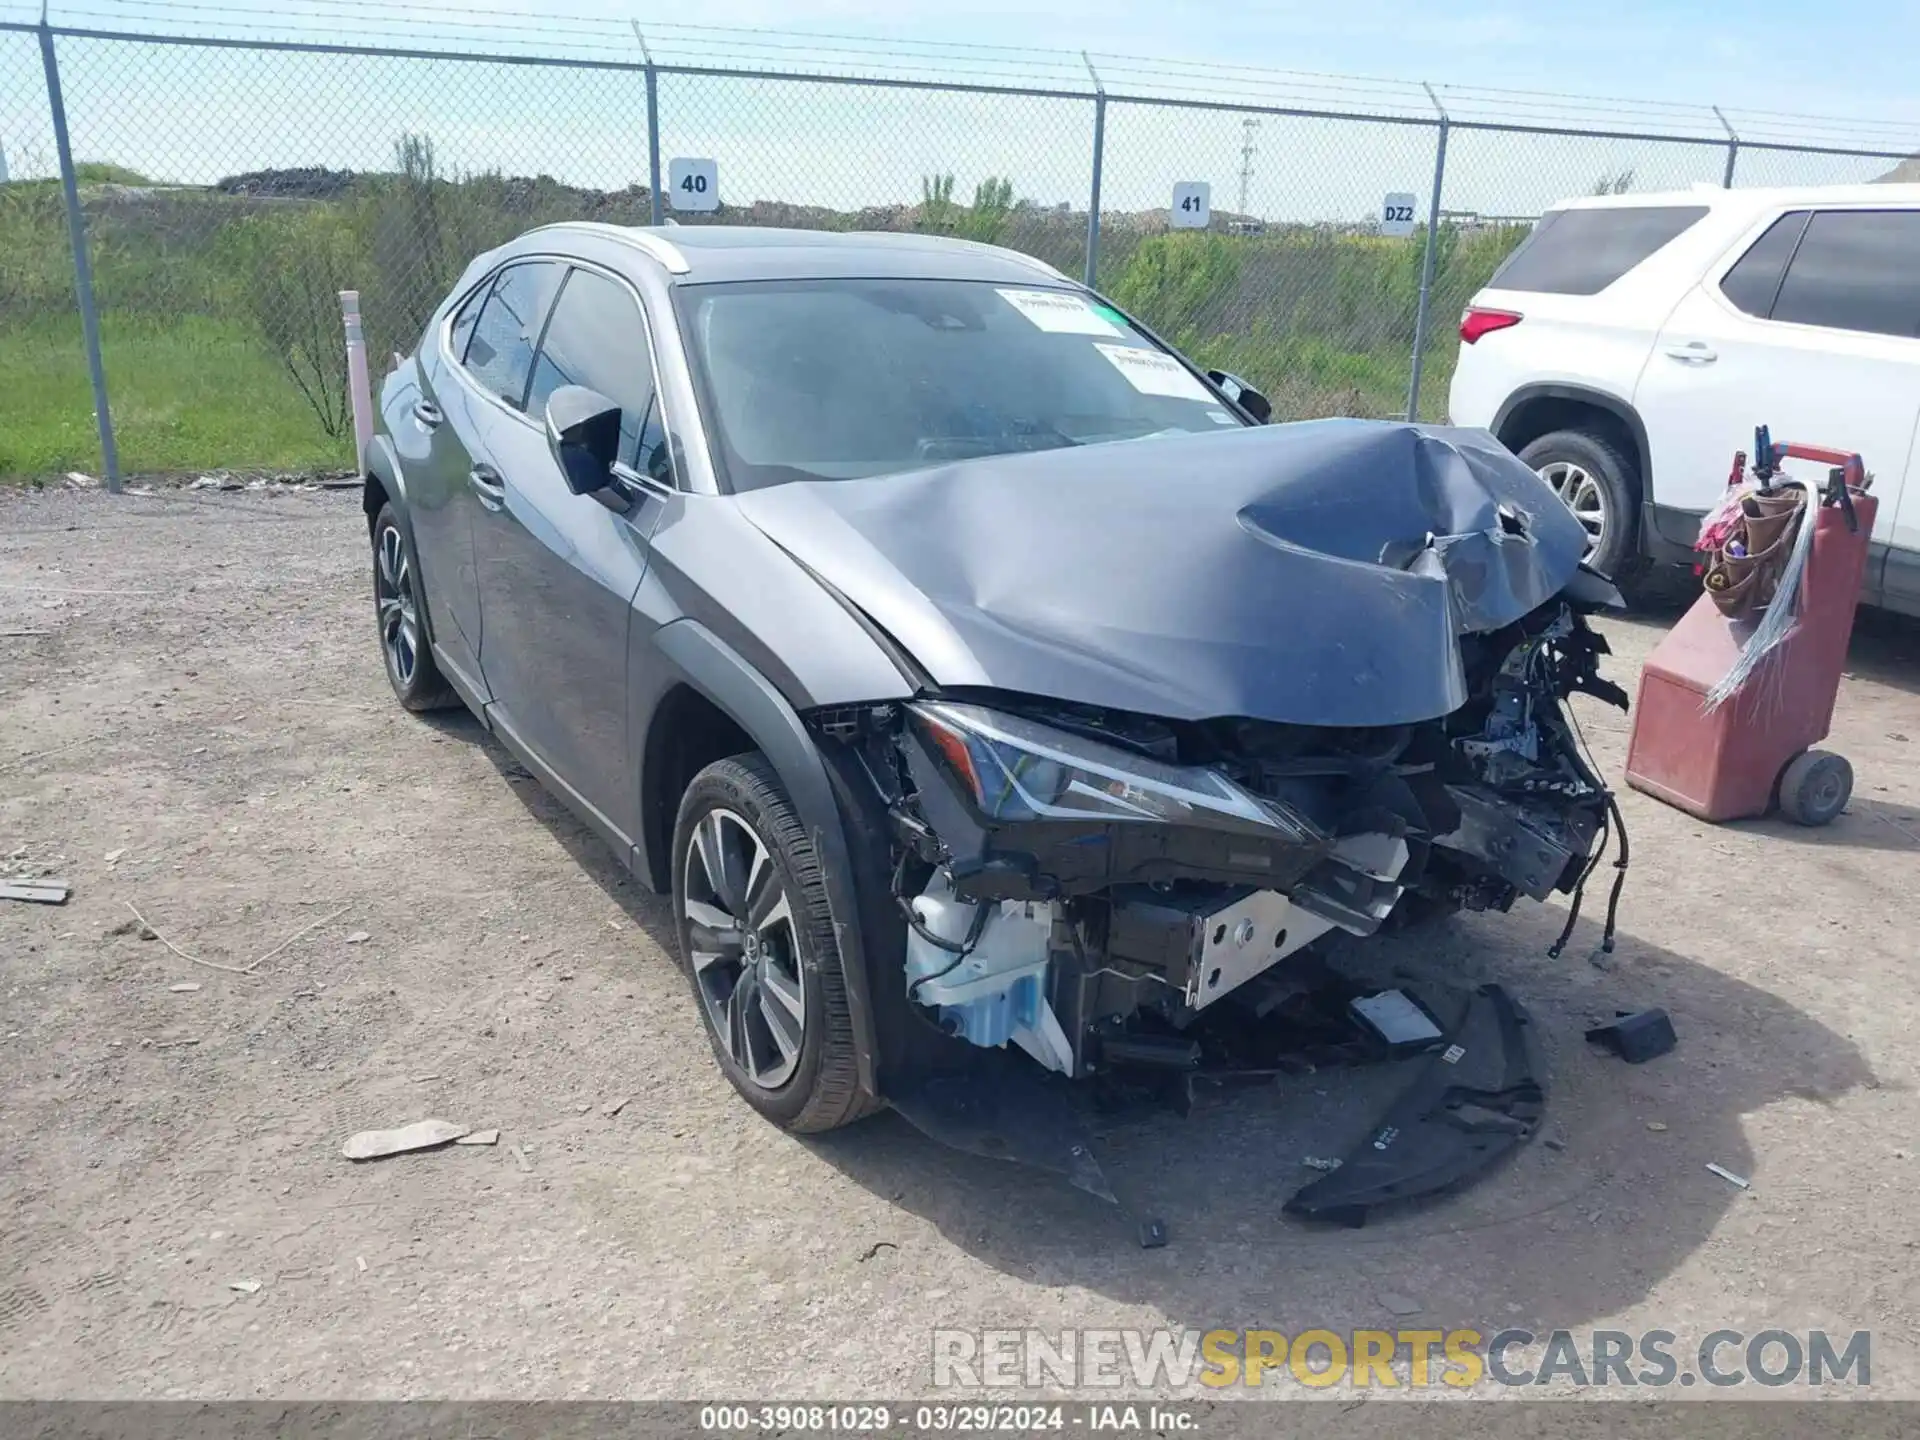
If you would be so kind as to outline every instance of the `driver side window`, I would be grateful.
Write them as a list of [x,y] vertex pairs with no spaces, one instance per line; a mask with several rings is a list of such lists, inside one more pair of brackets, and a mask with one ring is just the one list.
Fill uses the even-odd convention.
[[674,481],[667,436],[661,415],[644,316],[632,293],[619,283],[595,271],[575,267],[568,275],[535,361],[527,401],[528,414],[539,418],[554,390],[569,384],[589,387],[619,404],[622,416],[620,459],[638,472],[671,487]]
[[522,409],[530,370],[543,324],[565,270],[558,262],[537,261],[512,265],[500,273],[481,308],[464,352],[465,369],[479,385],[515,409]]

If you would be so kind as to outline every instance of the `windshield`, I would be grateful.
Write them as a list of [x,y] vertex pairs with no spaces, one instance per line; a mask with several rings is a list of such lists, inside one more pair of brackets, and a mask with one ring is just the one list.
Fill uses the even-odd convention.
[[719,459],[736,491],[799,479],[863,478],[989,455],[1198,432],[1244,423],[1181,362],[1157,347],[1117,312],[1075,291],[961,281],[836,279],[685,286],[678,291],[681,317]]

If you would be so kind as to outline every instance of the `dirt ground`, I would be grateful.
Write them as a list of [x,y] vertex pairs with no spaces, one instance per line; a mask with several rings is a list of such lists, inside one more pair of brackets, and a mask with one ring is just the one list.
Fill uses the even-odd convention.
[[[1042,1175],[946,1153],[891,1114],[822,1140],[785,1138],[736,1100],[713,1065],[669,943],[667,913],[466,716],[421,721],[390,701],[374,642],[363,522],[353,493],[0,494],[0,856],[73,882],[64,908],[0,902],[0,1388],[8,1397],[852,1397],[927,1393],[933,1326],[1451,1326],[1873,1331],[1873,1393],[1920,1396],[1920,1113],[1915,964],[1920,952],[1920,626],[1863,618],[1833,737],[1860,777],[1851,811],[1822,833],[1766,821],[1712,829],[1627,791],[1633,858],[1616,967],[1592,967],[1598,903],[1562,960],[1544,958],[1564,913],[1557,905],[1449,921],[1378,950],[1407,971],[1502,979],[1532,1007],[1547,1055],[1551,1137],[1461,1196],[1354,1232],[1307,1228],[1279,1215],[1308,1155],[1339,1154],[1402,1081],[1389,1070],[1320,1076],[1112,1125],[1099,1153],[1134,1210],[1166,1217],[1173,1243],[1142,1251],[1130,1219]],[[502,1143],[354,1165],[339,1152],[350,1132],[429,1116],[502,1129]],[[1580,1030],[1616,1009],[1661,1004],[1674,1015],[1680,1048],[1639,1069],[1593,1053]],[[1672,613],[1608,623],[1625,682]],[[1627,733],[1618,714],[1577,702],[1603,766],[1618,777]],[[179,948],[247,975],[194,965],[142,933],[129,905]],[[1710,1161],[1754,1180],[1747,1193],[1706,1171]]]

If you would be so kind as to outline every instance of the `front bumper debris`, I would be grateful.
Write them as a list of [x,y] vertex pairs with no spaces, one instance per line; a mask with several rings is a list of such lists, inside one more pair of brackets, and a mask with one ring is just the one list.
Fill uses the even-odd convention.
[[1359,1227],[1376,1207],[1443,1194],[1478,1176],[1533,1137],[1544,1112],[1544,1092],[1538,1080],[1527,1014],[1500,985],[1488,984],[1474,991],[1463,1016],[1422,1072],[1336,1170],[1302,1188],[1284,1206],[1287,1215]]
[[964,1070],[928,1076],[890,1099],[893,1109],[930,1139],[954,1149],[985,1158],[1006,1160],[1060,1174],[1078,1189],[1111,1204],[1117,1200],[1094,1154],[1091,1133],[1067,1092],[1067,1083],[1005,1052],[986,1052]]
[[[1469,993],[1424,994],[1422,1007],[1449,1019],[1413,1081],[1347,1155],[1285,1203],[1284,1213],[1303,1220],[1361,1227],[1377,1208],[1435,1197],[1467,1185],[1526,1143],[1537,1131],[1545,1106],[1526,1012],[1504,988],[1492,983]],[[1270,1009],[1246,996],[1214,1016],[1193,1036],[1109,1041],[1104,1084],[1092,1088],[1092,1103],[1109,1113],[1168,1102],[1182,1116],[1191,1112],[1198,1090],[1269,1081],[1277,1075],[1314,1073],[1394,1059],[1400,1053],[1350,1018],[1365,988],[1324,971],[1305,987],[1276,992]],[[1104,1202],[1117,1203],[1078,1097],[1089,1095],[1007,1052],[983,1052],[961,1069],[923,1078],[892,1100],[901,1115],[932,1140],[967,1153],[1048,1170]]]

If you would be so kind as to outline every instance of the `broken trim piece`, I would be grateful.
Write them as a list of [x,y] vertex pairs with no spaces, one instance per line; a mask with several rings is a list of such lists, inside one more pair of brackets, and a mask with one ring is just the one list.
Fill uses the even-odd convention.
[[1538,1081],[1525,1009],[1498,984],[1479,987],[1445,1045],[1358,1146],[1344,1156],[1338,1169],[1301,1189],[1284,1205],[1285,1214],[1359,1228],[1377,1206],[1435,1196],[1467,1182],[1525,1143],[1537,1129],[1544,1112],[1544,1092]]
[[1066,1083],[1026,1064],[1019,1057],[989,1054],[967,1069],[929,1077],[889,1099],[895,1111],[934,1141],[972,1155],[1015,1162],[1063,1175],[1072,1185],[1103,1201],[1118,1203],[1112,1189],[1093,1152],[1091,1133],[1069,1097]]

